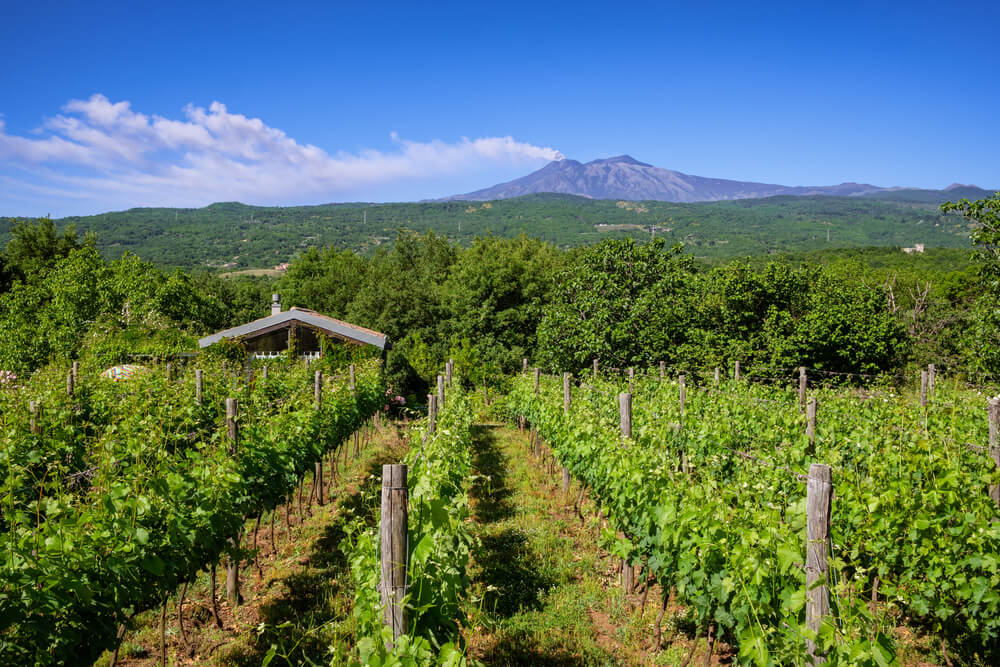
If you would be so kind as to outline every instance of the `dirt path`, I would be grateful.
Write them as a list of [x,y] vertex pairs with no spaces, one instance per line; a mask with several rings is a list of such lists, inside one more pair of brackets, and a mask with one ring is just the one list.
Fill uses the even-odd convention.
[[[471,657],[491,665],[680,665],[687,659],[693,640],[685,635],[684,611],[670,606],[664,618],[664,637],[673,640],[663,651],[652,651],[655,620],[660,611],[659,587],[653,586],[645,597],[641,588],[635,595],[623,595],[613,561],[598,545],[595,507],[585,496],[577,512],[578,486],[574,483],[569,493],[562,493],[559,471],[530,455],[527,435],[507,427],[478,426],[474,443],[474,472],[479,476],[471,493],[481,546],[474,555],[466,637]],[[699,643],[692,664],[705,665],[706,643]],[[716,655],[709,664],[720,664]]]
[[[361,517],[374,522],[378,504],[378,490],[382,464],[399,460],[405,454],[404,431],[392,424],[366,433],[361,442],[368,442],[357,459],[339,457],[337,477],[330,479],[327,467],[326,493],[331,500],[323,505],[308,502],[311,490],[311,478],[304,482],[301,512],[297,492],[290,505],[277,508],[272,544],[270,517],[265,516],[258,531],[259,570],[256,562],[245,563],[241,571],[241,592],[244,602],[234,609],[225,600],[225,565],[217,567],[216,603],[222,623],[221,629],[214,621],[209,573],[204,572],[188,587],[183,606],[184,632],[182,636],[178,622],[177,593],[168,601],[165,632],[167,665],[259,665],[273,645],[276,653],[271,665],[304,664],[307,656],[324,664],[346,654],[354,645],[350,603],[354,595],[347,564],[340,547],[346,522]],[[136,616],[119,649],[118,665],[151,667],[160,664],[160,609]],[[248,522],[244,547],[250,549],[255,522]],[[107,665],[112,657],[108,653],[95,664]]]

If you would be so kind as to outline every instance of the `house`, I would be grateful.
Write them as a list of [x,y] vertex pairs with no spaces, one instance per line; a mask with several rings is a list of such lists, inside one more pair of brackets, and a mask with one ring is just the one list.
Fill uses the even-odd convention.
[[321,338],[326,338],[352,345],[372,345],[383,351],[383,357],[392,346],[387,335],[324,315],[308,309],[295,307],[283,312],[277,293],[272,298],[271,315],[242,325],[218,332],[200,339],[199,346],[204,348],[225,338],[237,339],[243,342],[252,358],[271,358],[280,356],[288,350],[292,340],[299,358],[312,359],[322,356]]
[[925,249],[925,245],[921,243],[917,243],[914,247],[906,247],[902,248],[902,251],[907,254],[923,253]]

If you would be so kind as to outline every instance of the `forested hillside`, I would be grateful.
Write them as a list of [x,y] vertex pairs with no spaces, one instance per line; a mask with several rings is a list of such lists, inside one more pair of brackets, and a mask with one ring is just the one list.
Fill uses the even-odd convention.
[[[59,226],[74,224],[79,232],[96,232],[98,248],[105,259],[116,259],[129,251],[161,266],[231,270],[272,267],[311,247],[337,246],[369,255],[380,246],[391,244],[401,229],[423,234],[429,230],[467,247],[476,237],[490,234],[509,239],[524,233],[562,248],[591,244],[610,239],[664,239],[668,245],[683,243],[687,252],[702,258],[723,258],[860,246],[889,246],[968,247],[969,226],[960,216],[945,214],[923,196],[892,195],[902,202],[853,197],[778,197],[711,203],[679,204],[655,201],[633,202],[588,199],[569,195],[542,194],[490,202],[438,202],[387,204],[335,204],[295,207],[255,207],[237,203],[218,203],[199,209],[139,209],[57,220]],[[7,241],[14,218],[0,218],[0,244]]]
[[876,248],[775,255],[739,261],[707,263],[660,237],[652,241],[610,240],[566,251],[542,239],[481,237],[464,246],[433,232],[404,232],[367,255],[331,246],[303,251],[280,280],[257,278],[224,279],[207,272],[166,271],[131,254],[109,262],[96,251],[98,239],[48,222],[17,223],[3,257],[0,287],[0,369],[26,375],[52,361],[87,358],[101,364],[117,363],[136,353],[162,355],[194,350],[197,336],[265,315],[273,291],[289,306],[303,306],[384,332],[394,343],[387,370],[399,390],[419,395],[445,357],[460,358],[475,382],[518,368],[523,357],[560,369],[587,367],[594,358],[610,366],[651,365],[658,361],[697,367],[733,363],[789,367],[804,365],[833,372],[876,374],[893,372],[910,364],[936,363],[940,368],[967,374],[1000,372],[1000,329],[996,325],[995,198],[960,208],[962,226],[977,220],[978,263],[970,263],[965,251],[940,249],[917,255]]

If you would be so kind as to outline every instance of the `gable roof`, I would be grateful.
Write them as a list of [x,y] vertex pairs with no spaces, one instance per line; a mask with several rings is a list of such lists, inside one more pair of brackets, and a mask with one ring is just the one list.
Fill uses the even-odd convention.
[[294,307],[289,310],[278,313],[204,337],[199,340],[199,346],[204,348],[224,338],[237,338],[265,332],[295,322],[305,324],[321,330],[332,336],[357,343],[372,345],[384,350],[392,348],[391,344],[385,334],[329,317],[308,309]]

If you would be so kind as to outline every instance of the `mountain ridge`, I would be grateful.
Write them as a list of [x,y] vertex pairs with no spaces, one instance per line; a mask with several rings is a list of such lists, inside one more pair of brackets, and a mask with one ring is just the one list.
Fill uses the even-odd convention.
[[686,203],[755,199],[784,195],[801,196],[817,195],[857,197],[897,191],[939,193],[956,189],[980,190],[974,186],[955,184],[942,191],[895,187],[882,187],[865,183],[849,182],[824,186],[794,186],[698,176],[651,165],[625,154],[609,158],[597,159],[585,163],[567,158],[556,160],[523,177],[471,192],[447,197],[436,201],[485,201],[505,199],[544,192],[576,195],[594,199],[610,199],[632,201],[658,201]]

